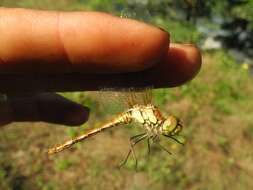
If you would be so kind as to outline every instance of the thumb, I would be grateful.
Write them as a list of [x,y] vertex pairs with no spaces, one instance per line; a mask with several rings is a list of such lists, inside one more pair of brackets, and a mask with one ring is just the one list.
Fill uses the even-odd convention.
[[87,121],[89,113],[89,109],[88,108],[67,99],[57,94],[48,93],[39,94],[30,96],[25,95],[19,96],[10,96],[7,101],[0,103],[0,125],[4,125],[14,121],[41,121],[59,124],[68,125],[79,125]]

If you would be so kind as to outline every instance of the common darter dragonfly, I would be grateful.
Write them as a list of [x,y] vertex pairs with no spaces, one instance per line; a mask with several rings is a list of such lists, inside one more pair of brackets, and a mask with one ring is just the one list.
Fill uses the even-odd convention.
[[129,108],[115,116],[109,121],[100,126],[72,139],[65,142],[64,143],[49,149],[48,152],[49,155],[57,153],[69,148],[73,145],[107,129],[117,126],[123,126],[131,123],[140,125],[144,129],[144,133],[136,135],[130,138],[130,148],[125,159],[120,165],[120,167],[126,163],[132,152],[132,154],[136,162],[136,168],[137,166],[137,161],[134,149],[134,146],[138,143],[146,139],[147,139],[148,149],[150,153],[150,142],[157,144],[161,148],[170,154],[172,153],[159,143],[161,135],[162,136],[169,138],[180,144],[184,144],[175,137],[182,131],[183,126],[178,118],[172,115],[164,117],[159,108],[152,103],[152,93],[151,89],[146,89],[141,92],[130,90],[126,92],[124,96]]

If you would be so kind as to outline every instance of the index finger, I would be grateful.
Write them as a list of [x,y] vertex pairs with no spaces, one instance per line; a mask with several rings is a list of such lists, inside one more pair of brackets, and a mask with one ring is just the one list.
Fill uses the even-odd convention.
[[42,74],[71,73],[75,72],[82,73],[118,73],[133,72],[142,70],[152,66],[160,60],[166,55],[169,44],[169,35],[160,29],[144,23],[129,19],[123,19],[103,13],[91,12],[69,12],[41,11],[22,9],[12,9],[0,8],[0,73],[3,74],[11,74],[15,73],[22,74]]
[[64,13],[18,9],[0,9],[0,79],[1,93],[60,91],[96,90],[100,87],[138,87],[153,86],[158,88],[163,87],[170,87],[180,85],[193,78],[199,70],[201,63],[201,57],[199,49],[194,46],[179,44],[172,44],[169,49],[169,37],[167,33],[155,27],[140,22],[127,19],[121,19],[102,13],[86,13],[82,12]]
[[68,74],[57,76],[59,75],[45,75],[41,76],[33,75],[28,76],[24,75],[0,75],[0,91],[4,93],[17,93],[25,91],[26,92],[72,91],[97,90],[102,87],[117,88],[140,87],[140,88],[150,86],[157,88],[172,87],[180,85],[192,79],[196,75],[200,68],[201,64],[201,55],[199,49],[193,45],[175,44],[171,44],[170,50],[168,50],[167,55],[164,60],[161,61],[153,67],[144,71],[128,73],[110,74]]

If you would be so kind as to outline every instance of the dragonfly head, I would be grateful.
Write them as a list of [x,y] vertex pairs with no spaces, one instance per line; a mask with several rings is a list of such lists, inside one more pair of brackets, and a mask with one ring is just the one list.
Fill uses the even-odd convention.
[[179,119],[174,116],[171,115],[167,117],[164,121],[162,125],[162,133],[163,135],[167,135],[171,136],[179,134],[183,127],[180,123]]

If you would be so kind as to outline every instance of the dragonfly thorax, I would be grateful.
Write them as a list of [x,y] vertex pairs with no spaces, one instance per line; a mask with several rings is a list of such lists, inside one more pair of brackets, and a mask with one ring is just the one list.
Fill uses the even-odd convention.
[[165,119],[161,114],[160,112],[155,106],[151,105],[135,105],[134,107],[129,110],[132,118],[135,122],[140,124],[144,127],[151,133],[160,134],[162,131],[162,123],[163,123]]
[[179,133],[182,129],[182,126],[177,118],[173,116],[169,116],[166,118],[164,118],[158,108],[150,104],[151,105],[136,105],[132,108],[129,110],[132,120],[140,124],[146,128],[144,129],[147,129],[149,133],[157,135],[161,134],[164,135],[175,135]]

